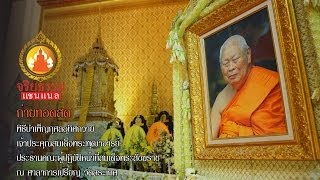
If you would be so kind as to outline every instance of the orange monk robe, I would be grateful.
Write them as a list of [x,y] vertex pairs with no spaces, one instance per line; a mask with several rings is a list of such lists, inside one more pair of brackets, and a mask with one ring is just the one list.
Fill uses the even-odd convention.
[[257,135],[270,135],[285,134],[287,131],[286,127],[284,109],[283,105],[278,73],[261,67],[253,66],[245,83],[237,92],[234,97],[229,103],[223,111],[221,115],[221,122],[219,132],[219,138],[228,137],[248,136]]
[[165,133],[170,134],[168,128],[163,122],[159,121],[154,123],[153,123],[149,129],[146,137],[147,142],[151,145],[155,144],[153,143],[155,142],[159,139],[162,131],[167,132]]

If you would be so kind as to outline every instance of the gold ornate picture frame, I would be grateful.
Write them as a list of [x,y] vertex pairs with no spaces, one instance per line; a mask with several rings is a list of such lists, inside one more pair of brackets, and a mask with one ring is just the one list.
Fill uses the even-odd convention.
[[[202,18],[187,30],[185,40],[187,49],[188,69],[190,84],[191,106],[192,114],[194,154],[196,159],[270,159],[311,160],[320,159],[319,146],[310,96],[303,58],[291,0],[254,0],[250,1],[240,0],[233,0]],[[219,138],[214,136],[212,132],[211,109],[218,94],[226,85],[221,74],[219,59],[221,46],[228,37],[237,34],[242,35],[247,42],[251,50],[251,57],[256,65],[277,72],[281,91],[285,125],[285,130],[280,133],[232,137]]]

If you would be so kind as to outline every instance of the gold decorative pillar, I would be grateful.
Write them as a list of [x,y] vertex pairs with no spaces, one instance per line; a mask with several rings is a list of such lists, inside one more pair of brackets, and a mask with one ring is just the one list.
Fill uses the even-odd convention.
[[150,111],[150,115],[147,122],[147,126],[149,127],[153,124],[155,119],[157,116],[159,112],[160,106],[159,108],[158,94],[158,90],[156,85],[153,81],[152,88],[151,102]]

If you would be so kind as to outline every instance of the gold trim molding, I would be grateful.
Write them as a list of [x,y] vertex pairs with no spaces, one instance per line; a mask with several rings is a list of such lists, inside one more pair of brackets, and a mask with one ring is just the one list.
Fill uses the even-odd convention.
[[64,16],[69,16],[89,14],[95,14],[99,11],[98,10],[100,4],[101,12],[103,13],[107,12],[114,11],[126,8],[142,8],[154,6],[173,4],[177,4],[186,3],[189,1],[187,0],[174,0],[176,1],[168,0],[151,0],[153,1],[147,0],[113,0],[97,2],[97,1],[90,0],[88,1],[81,1],[70,3],[58,3],[54,5],[48,6],[44,6],[45,11],[44,16],[47,18],[59,16],[63,15]]

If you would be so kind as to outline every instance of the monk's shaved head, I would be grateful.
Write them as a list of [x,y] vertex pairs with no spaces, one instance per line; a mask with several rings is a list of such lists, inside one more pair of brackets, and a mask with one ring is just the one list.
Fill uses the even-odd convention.
[[223,43],[223,44],[220,49],[220,53],[219,60],[221,63],[222,59],[222,53],[225,49],[226,48],[232,46],[230,45],[235,45],[239,47],[242,53],[244,54],[249,47],[246,42],[246,41],[242,36],[238,35],[234,35],[230,37]]
[[245,40],[242,36],[238,35],[234,35],[227,39],[222,46],[220,50],[220,66],[222,74],[224,78],[228,83],[229,84],[236,89],[240,89],[246,80],[250,71],[251,67],[251,51]]

